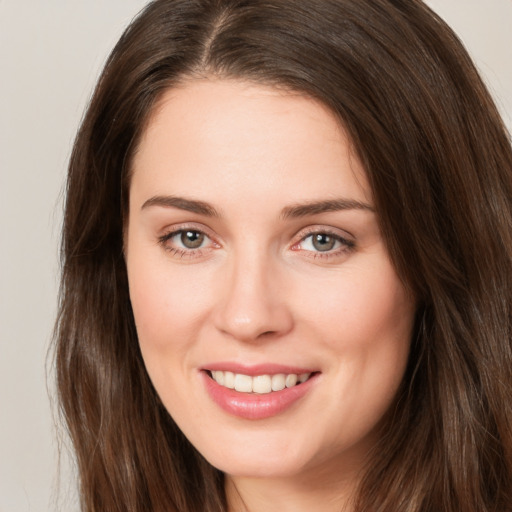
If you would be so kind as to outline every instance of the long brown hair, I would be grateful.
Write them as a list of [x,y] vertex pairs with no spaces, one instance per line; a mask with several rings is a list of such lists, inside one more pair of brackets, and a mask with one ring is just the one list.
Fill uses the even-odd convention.
[[503,512],[512,508],[512,152],[509,138],[494,105],[464,48],[450,29],[419,0],[157,0],[149,4],[127,29],[107,62],[77,136],[70,163],[62,247],[63,268],[60,311],[56,337],[56,368],[61,405],[76,452],[83,511],[226,511],[222,473],[210,466],[179,431],[152,387],[141,359],[131,310],[123,251],[123,228],[126,218],[131,159],[152,108],[164,91],[187,78],[202,75],[241,79],[297,91],[321,101],[340,117],[367,172],[388,250],[399,275],[420,301],[408,368],[395,406],[387,416],[379,446],[361,483],[355,510],[377,512]]

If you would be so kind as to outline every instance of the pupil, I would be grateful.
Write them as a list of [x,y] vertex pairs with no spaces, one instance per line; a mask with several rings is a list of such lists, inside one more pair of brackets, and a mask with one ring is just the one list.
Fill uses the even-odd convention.
[[316,234],[313,238],[313,246],[319,251],[328,251],[333,249],[335,243],[335,239],[331,236],[327,234]]
[[204,240],[204,234],[194,231],[184,231],[181,235],[181,241],[186,248],[193,249],[197,248],[201,246]]

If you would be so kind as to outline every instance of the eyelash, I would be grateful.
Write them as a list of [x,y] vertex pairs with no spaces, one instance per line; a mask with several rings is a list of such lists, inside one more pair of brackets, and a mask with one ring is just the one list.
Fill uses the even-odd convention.
[[[305,252],[307,256],[316,259],[326,259],[339,257],[347,254],[355,250],[356,246],[355,242],[344,237],[338,233],[328,229],[323,228],[309,228],[308,230],[300,234],[300,240],[296,243],[292,245],[292,250],[301,250]],[[317,251],[301,249],[298,247],[303,244],[307,239],[312,237],[315,235],[325,235],[332,238],[336,242],[341,245],[336,249],[325,251]]]
[[201,257],[206,249],[211,251],[212,247],[200,247],[196,249],[184,248],[169,245],[169,241],[176,236],[181,235],[186,232],[195,233],[205,236],[205,240],[210,240],[210,244],[218,246],[204,230],[193,227],[188,227],[184,226],[173,230],[158,237],[158,242],[164,249],[172,254],[181,258],[190,258]]
[[[356,247],[355,242],[343,237],[338,233],[327,229],[316,228],[312,228],[307,231],[300,234],[300,240],[292,245],[291,249],[295,251],[303,251],[308,257],[325,259],[342,256],[353,251]],[[201,229],[190,227],[180,227],[158,237],[158,242],[164,249],[172,254],[181,258],[194,258],[203,256],[205,250],[209,251],[213,248],[211,244],[217,247],[221,247],[206,233]],[[210,246],[194,248],[182,248],[169,245],[169,241],[173,238],[186,232],[190,232],[204,236],[206,240],[210,240]],[[300,246],[304,244],[306,240],[315,235],[325,235],[334,239],[334,243],[339,243],[341,246],[333,250],[319,251],[301,249]]]

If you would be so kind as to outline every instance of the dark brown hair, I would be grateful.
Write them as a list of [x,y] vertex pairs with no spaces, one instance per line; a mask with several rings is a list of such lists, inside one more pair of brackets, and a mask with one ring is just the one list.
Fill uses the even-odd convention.
[[221,511],[226,509],[222,473],[210,466],[185,438],[162,405],[147,376],[139,350],[130,304],[123,252],[123,227],[126,217],[131,158],[152,108],[165,90],[190,77],[205,76],[240,79],[292,90],[320,100],[340,117],[367,172],[388,250],[398,273],[420,301],[408,368],[397,401],[382,430],[382,442],[362,480],[356,510],[377,512],[503,512],[512,508],[512,352],[511,348],[512,262],[512,152],[509,138],[494,105],[465,50],[450,29],[419,0],[157,0],[148,5],[125,32],[109,58],[77,136],[70,163],[62,247],[63,269],[60,312],[56,338],[56,364],[60,401],[76,452],[83,510],[88,512],[141,511]]

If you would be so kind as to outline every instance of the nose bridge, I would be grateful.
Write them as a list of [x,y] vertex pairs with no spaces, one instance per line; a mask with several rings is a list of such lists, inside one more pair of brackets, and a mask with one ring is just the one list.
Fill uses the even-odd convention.
[[292,321],[291,313],[286,302],[284,291],[280,285],[278,262],[265,251],[257,248],[244,247],[231,254],[223,277],[225,281],[223,288],[223,295],[218,304],[217,319],[217,327],[223,332],[243,341],[249,341],[258,339],[263,335],[280,335],[291,329]]

